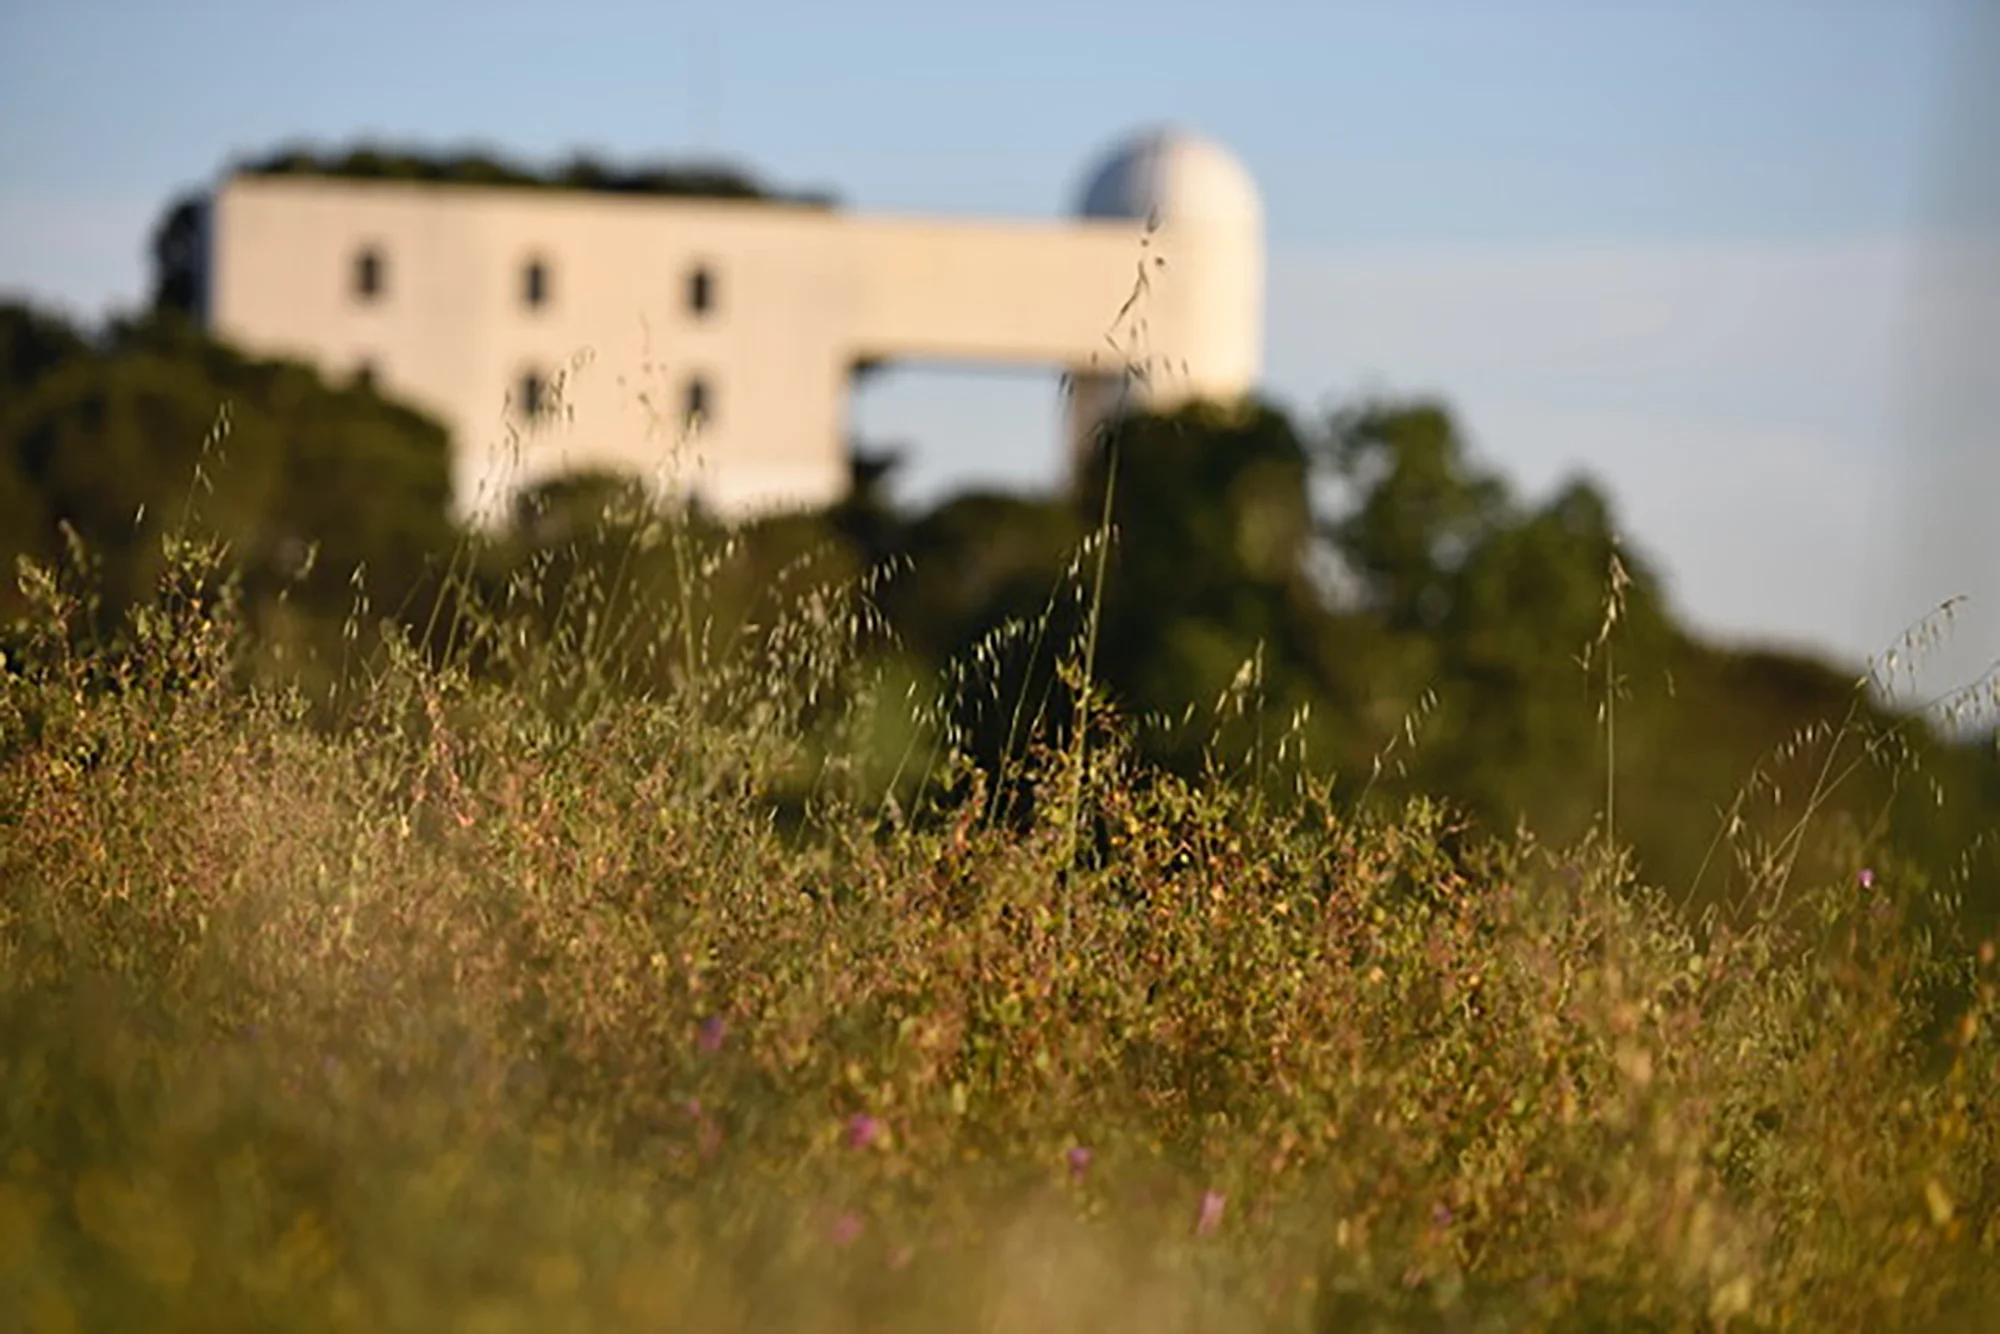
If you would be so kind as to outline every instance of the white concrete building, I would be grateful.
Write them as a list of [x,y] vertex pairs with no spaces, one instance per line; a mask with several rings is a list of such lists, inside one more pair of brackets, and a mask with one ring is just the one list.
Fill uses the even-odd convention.
[[1072,220],[1008,221],[858,215],[802,205],[288,175],[233,175],[211,198],[206,316],[216,334],[254,353],[298,357],[333,375],[369,374],[384,391],[437,415],[453,434],[455,499],[462,513],[488,515],[519,486],[575,468],[611,468],[644,476],[664,494],[691,492],[724,516],[837,501],[849,487],[847,394],[856,366],[905,358],[1058,366],[1078,377],[1069,428],[1077,438],[1120,401],[1166,406],[1194,397],[1228,401],[1253,389],[1261,368],[1264,270],[1261,202],[1248,172],[1222,148],[1191,133],[1154,129],[1117,146],[1088,176]]

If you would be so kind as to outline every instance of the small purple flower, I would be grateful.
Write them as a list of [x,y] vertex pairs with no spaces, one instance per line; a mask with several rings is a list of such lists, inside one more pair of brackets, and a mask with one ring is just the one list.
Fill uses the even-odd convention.
[[1864,867],[1857,872],[1856,881],[1861,890],[1867,890],[1873,888],[1875,877],[1871,868]]
[[1434,1225],[1440,1228],[1449,1227],[1454,1220],[1454,1215],[1448,1205],[1442,1202],[1438,1202],[1434,1206],[1431,1214],[1431,1218]]
[[1079,1179],[1086,1173],[1092,1161],[1093,1155],[1089,1146],[1077,1145],[1067,1150],[1066,1159],[1072,1178]]
[[702,1052],[711,1054],[721,1050],[727,1031],[726,1021],[720,1015],[712,1015],[701,1021],[697,1037],[697,1046]]
[[837,1216],[833,1221],[830,1228],[831,1237],[835,1245],[843,1248],[850,1245],[858,1239],[863,1229],[863,1223],[859,1216],[851,1211],[846,1211]]
[[877,1118],[865,1113],[856,1113],[848,1120],[846,1138],[849,1147],[857,1150],[869,1148],[879,1139],[884,1126]]
[[1196,1223],[1196,1235],[1209,1235],[1216,1231],[1220,1224],[1224,1210],[1225,1196],[1219,1192],[1211,1189],[1204,1192],[1201,1200]]

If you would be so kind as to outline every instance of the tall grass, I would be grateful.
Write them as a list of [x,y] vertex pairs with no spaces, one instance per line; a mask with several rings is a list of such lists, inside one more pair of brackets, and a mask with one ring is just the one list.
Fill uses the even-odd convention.
[[[618,496],[581,531],[515,565],[467,540],[419,637],[356,602],[331,673],[273,671],[241,609],[225,551],[175,536],[162,589],[113,639],[96,638],[89,552],[21,575],[33,612],[0,665],[0,1308],[22,1328],[957,1330],[1988,1328],[2000,1318],[1995,945],[1961,938],[1949,908],[1870,831],[1821,810],[1855,763],[1910,764],[1893,735],[1856,735],[1856,715],[1793,742],[1826,750],[1805,816],[1766,839],[1746,819],[1756,773],[1718,831],[1750,887],[1739,910],[1694,921],[1631,873],[1615,842],[1620,567],[1581,665],[1597,674],[1607,769],[1600,836],[1573,849],[1478,834],[1434,802],[1365,799],[1412,746],[1435,701],[1426,691],[1353,800],[1304,761],[1302,724],[1223,759],[1224,724],[1263,704],[1255,656],[1210,709],[1215,763],[1198,783],[1147,769],[1093,675],[1112,505],[1033,621],[1002,626],[929,688],[899,674],[871,600],[884,573],[826,568],[810,550],[772,570],[735,537]],[[957,727],[968,699],[1008,721],[997,767],[981,769]],[[1295,765],[1294,801],[1273,802],[1270,765]]]
[[[81,640],[88,588],[67,571],[25,570],[36,613],[0,688],[0,1308],[26,1328],[751,1329],[1991,1328],[2000,1317],[2000,1162],[1994,945],[1957,939],[1865,830],[1814,827],[1850,873],[1785,895],[1810,910],[1691,925],[1601,842],[1566,850],[1474,834],[1430,802],[1359,816],[1310,783],[1282,810],[1250,783],[1181,781],[1137,766],[1115,710],[1094,702],[1070,743],[1024,724],[1003,778],[1027,795],[1006,817],[929,702],[871,668],[867,585],[804,584],[776,616],[720,630],[701,608],[741,553],[638,526],[630,540],[679,543],[677,614],[621,614],[616,581],[525,576],[491,600],[468,599],[441,660],[388,631],[336,709],[255,672],[221,552],[178,545],[162,595],[112,644]],[[621,671],[676,660],[663,685],[633,690]],[[1054,645],[1088,695],[1088,642]],[[1774,895],[1794,872],[1790,854],[1767,860]],[[1000,690],[969,662],[957,688]]]

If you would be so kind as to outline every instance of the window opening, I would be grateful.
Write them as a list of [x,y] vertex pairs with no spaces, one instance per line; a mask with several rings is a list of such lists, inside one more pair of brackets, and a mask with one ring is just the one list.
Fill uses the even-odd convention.
[[374,246],[363,247],[356,257],[354,269],[354,283],[356,295],[364,301],[372,300],[382,295],[385,285],[385,266],[380,251]]
[[540,417],[548,408],[548,391],[546,378],[538,372],[530,371],[522,375],[518,390],[518,405],[520,414],[525,418],[532,419]]

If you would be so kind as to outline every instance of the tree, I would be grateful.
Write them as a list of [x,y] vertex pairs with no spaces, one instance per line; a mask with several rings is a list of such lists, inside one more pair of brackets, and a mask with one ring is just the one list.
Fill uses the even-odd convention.
[[358,143],[343,151],[329,151],[296,144],[245,160],[236,170],[245,175],[277,176],[288,175],[323,176],[359,180],[405,181],[452,185],[504,185],[509,187],[753,201],[766,200],[825,207],[831,202],[823,192],[784,193],[769,188],[744,169],[721,163],[682,164],[655,162],[619,168],[582,153],[549,170],[539,170],[484,152],[440,153],[380,144]]
[[[1641,555],[1620,545],[1610,502],[1593,483],[1579,478],[1565,483],[1543,506],[1496,523],[1468,553],[1449,579],[1448,607],[1437,629],[1441,660],[1461,706],[1450,748],[1460,794],[1479,812],[1497,820],[1524,813],[1549,836],[1561,839],[1578,836],[1598,812],[1603,788],[1578,780],[1610,763],[1598,741],[1607,693],[1614,710],[1634,677],[1651,679],[1672,662],[1676,649],[1657,579]],[[1628,749],[1639,733],[1628,727]]]
[[1197,403],[1171,413],[1128,416],[1106,431],[1081,469],[1077,505],[1079,520],[1094,525],[1109,507],[1113,539],[1096,662],[1103,682],[1127,709],[1166,723],[1199,706],[1202,727],[1163,726],[1141,737],[1141,753],[1186,771],[1208,763],[1216,750],[1235,751],[1236,737],[1216,737],[1215,705],[1249,667],[1256,689],[1230,713],[1244,736],[1282,732],[1302,707],[1342,688],[1321,634],[1328,615],[1307,570],[1314,528],[1308,490],[1310,451],[1287,416],[1266,404],[1231,407]]
[[[214,343],[183,318],[165,313],[112,325],[96,346],[66,358],[36,354],[36,370],[0,421],[0,458],[32,505],[33,521],[8,532],[16,553],[52,558],[61,553],[57,524],[69,524],[101,559],[106,614],[147,596],[159,571],[161,533],[170,526],[185,524],[229,543],[253,593],[275,593],[281,587],[335,615],[343,613],[357,577],[378,606],[393,607],[431,586],[427,581],[454,534],[449,517],[449,445],[440,424],[357,387],[332,387],[307,366],[252,360]],[[10,346],[30,344],[19,331],[44,327],[38,347],[75,350],[45,327],[12,317]]]
[[1450,613],[1451,580],[1473,550],[1510,516],[1511,499],[1501,479],[1474,466],[1455,422],[1441,404],[1426,401],[1406,405],[1370,402],[1334,415],[1316,453],[1328,474],[1349,491],[1353,506],[1325,523],[1324,533],[1358,587],[1361,601],[1396,632],[1426,632],[1436,630]]
[[153,274],[151,308],[158,312],[171,312],[196,320],[205,314],[209,235],[208,230],[209,207],[206,194],[192,193],[180,196],[168,206],[153,230],[150,246]]
[[5,391],[0,400],[0,413],[5,413],[32,384],[59,366],[83,358],[91,352],[90,342],[64,319],[19,302],[0,302],[0,388]]

